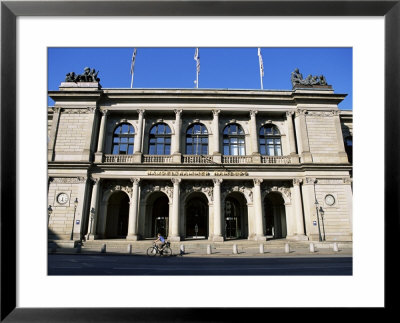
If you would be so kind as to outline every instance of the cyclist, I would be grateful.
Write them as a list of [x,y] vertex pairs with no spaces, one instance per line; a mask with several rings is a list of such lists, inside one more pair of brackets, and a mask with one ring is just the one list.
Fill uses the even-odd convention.
[[163,246],[164,246],[165,242],[165,240],[163,236],[159,233],[157,235],[157,240],[156,238],[155,243],[160,251],[161,251]]

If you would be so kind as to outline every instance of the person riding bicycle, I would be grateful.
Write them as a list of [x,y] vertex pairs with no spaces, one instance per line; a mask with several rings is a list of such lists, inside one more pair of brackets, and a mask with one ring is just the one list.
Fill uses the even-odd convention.
[[164,247],[165,241],[165,240],[163,236],[159,233],[157,235],[157,240],[156,238],[155,243],[160,251],[161,250],[162,250],[163,245]]

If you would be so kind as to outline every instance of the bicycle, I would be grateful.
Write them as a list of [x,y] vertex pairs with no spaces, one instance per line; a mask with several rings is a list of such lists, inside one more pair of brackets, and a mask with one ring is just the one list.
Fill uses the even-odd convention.
[[170,247],[170,242],[166,242],[162,248],[160,250],[158,247],[154,242],[153,245],[154,246],[149,247],[147,250],[146,254],[149,256],[155,256],[158,254],[161,256],[172,256],[172,251]]

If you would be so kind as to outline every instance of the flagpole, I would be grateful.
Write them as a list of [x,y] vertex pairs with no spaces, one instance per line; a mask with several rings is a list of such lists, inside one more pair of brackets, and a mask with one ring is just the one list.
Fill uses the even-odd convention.
[[259,65],[260,71],[260,78],[261,88],[263,91],[263,80],[264,70],[263,63],[262,59],[261,50],[262,49],[258,48]]
[[137,51],[135,47],[134,50],[132,57],[131,66],[131,88],[133,88],[133,84],[134,72],[134,67],[136,56],[136,51]]
[[200,63],[199,50],[197,47],[195,50],[194,60],[196,61],[196,87],[198,90],[199,80]]

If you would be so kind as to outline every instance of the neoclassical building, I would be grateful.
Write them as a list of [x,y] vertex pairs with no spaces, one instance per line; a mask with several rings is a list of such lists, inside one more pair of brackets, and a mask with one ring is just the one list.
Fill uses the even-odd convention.
[[208,239],[215,242],[233,239],[265,240],[282,238],[300,240],[352,241],[352,112],[338,110],[338,104],[345,98],[345,94],[336,94],[329,85],[294,85],[292,90],[143,89],[103,89],[98,82],[61,82],[59,91],[48,91],[55,104],[48,108],[48,227],[50,240],[111,239],[137,240],[155,237],[159,231],[171,241],[190,239]]

